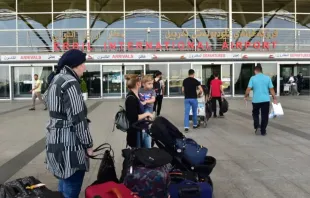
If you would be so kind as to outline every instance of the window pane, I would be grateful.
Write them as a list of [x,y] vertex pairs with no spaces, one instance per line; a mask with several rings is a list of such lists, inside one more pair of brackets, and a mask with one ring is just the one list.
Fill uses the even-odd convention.
[[86,70],[83,75],[83,79],[84,79],[87,85],[88,93],[89,97],[100,97],[101,93],[100,84],[100,65],[86,64]]
[[52,14],[31,14],[23,15],[19,14],[18,17],[18,29],[44,29],[50,25],[50,29],[51,28],[52,16]]
[[192,66],[188,63],[189,64],[170,64],[169,73],[170,77],[169,86],[170,96],[179,96],[183,95],[182,92],[182,84],[184,79],[188,77],[188,71],[191,67]]
[[10,80],[9,77],[9,66],[7,65],[0,65],[0,98],[2,99],[9,98],[10,96],[10,92],[9,94],[10,89],[9,80]]
[[264,18],[265,24],[265,28],[280,28],[284,29],[285,28],[289,28],[294,29],[295,27],[295,18],[293,14],[284,14],[268,13],[270,14],[266,14]]
[[196,17],[196,27],[199,28],[228,28],[229,24],[228,23],[228,14],[226,13],[198,13]]
[[100,12],[105,11],[111,11],[109,12],[116,11],[123,11],[123,0],[115,0],[111,1],[107,0],[103,0],[99,1],[95,0],[90,0],[90,11]]
[[0,20],[1,18],[0,27],[1,30],[16,29],[16,15],[14,14],[0,14]]
[[189,11],[194,12],[194,0],[161,0],[161,9],[163,12],[168,11]]
[[80,28],[85,28],[86,30],[87,24],[86,26],[87,21],[86,18],[86,14],[80,13],[65,13],[63,14],[54,14],[54,29],[61,29]]
[[125,2],[126,4],[125,9],[126,7],[126,12],[131,11],[143,10],[148,11],[148,10],[159,11],[159,0],[139,0],[141,1],[133,0],[126,0]]
[[10,12],[15,12],[16,10],[16,0],[2,0],[0,1],[1,9],[5,9],[3,10]]
[[[239,24],[241,26],[239,27],[248,28],[258,28],[262,27],[263,24],[262,19],[262,14],[251,14],[237,13],[233,13],[232,16],[233,20],[235,24]],[[236,26],[232,28],[237,28]]]
[[64,12],[62,11],[70,12],[78,10],[85,11],[86,11],[86,0],[79,0],[71,1],[57,0],[53,0],[54,5],[54,12]]
[[[159,38],[159,30],[157,29],[129,29],[131,30],[126,30],[126,34],[125,32],[126,38],[126,43],[128,51],[154,51],[160,49],[160,47],[161,46],[157,45],[160,39]],[[141,46],[143,47],[138,47]]]
[[[294,13],[295,11],[294,6],[295,8],[294,3],[296,1],[286,0],[264,0],[264,12],[276,11],[280,12],[282,11]],[[298,1],[300,0],[296,0]]]
[[197,11],[214,10],[220,11],[220,10],[228,12],[229,8],[228,0],[196,0],[197,7]]
[[93,29],[100,28],[101,31],[102,29],[103,28],[112,28],[110,29],[119,28],[123,28],[124,26],[123,13],[92,13],[90,16],[90,28]]
[[93,49],[93,51],[103,52],[116,51],[124,51],[124,31],[119,29],[104,29],[102,30],[92,30],[91,33],[91,46]]
[[[248,0],[232,0],[232,11],[235,12],[262,12],[262,0],[254,0],[256,1]],[[264,1],[269,1],[267,0],[266,0]],[[266,8],[265,9],[266,11]]]
[[48,86],[47,81],[48,76],[50,75],[53,70],[53,67],[51,66],[45,66],[43,67],[34,67],[34,74],[37,74],[39,76],[39,80],[41,80],[42,84],[41,89],[41,93],[43,93],[47,90]]
[[51,2],[53,2],[50,0],[17,0],[18,2],[18,12],[52,12]]
[[150,14],[144,13],[136,13],[134,14],[128,14],[126,15],[125,24],[126,28],[159,28],[159,17],[158,13],[148,13]]
[[194,15],[193,13],[162,13],[162,28],[194,28],[195,24]]
[[150,74],[155,75],[156,71],[160,71],[162,74],[162,79],[165,85],[164,94],[166,97],[168,92],[167,93],[168,88],[167,84],[168,72],[168,64],[162,63],[156,63],[152,64],[146,64],[146,74]]
[[18,41],[19,51],[22,52],[47,52],[52,51],[52,34],[51,30],[29,30],[25,31],[19,31],[18,34]]
[[163,50],[176,51],[193,51],[194,49],[195,35],[195,30],[193,29],[162,29],[162,42],[161,40]]

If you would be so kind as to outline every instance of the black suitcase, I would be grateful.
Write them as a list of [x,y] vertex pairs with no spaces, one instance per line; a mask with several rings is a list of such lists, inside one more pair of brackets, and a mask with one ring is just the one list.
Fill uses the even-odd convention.
[[[31,176],[29,177],[22,178],[5,183],[2,188],[5,195],[5,197],[4,198],[51,198],[64,198],[64,197],[61,192],[56,192],[52,191],[45,186],[34,188],[30,188],[33,186],[41,183],[39,180]],[[1,195],[0,198],[2,198]]]

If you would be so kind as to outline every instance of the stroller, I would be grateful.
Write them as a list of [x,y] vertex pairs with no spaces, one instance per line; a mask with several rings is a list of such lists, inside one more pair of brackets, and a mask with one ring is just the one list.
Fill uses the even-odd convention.
[[191,163],[184,158],[183,153],[180,153],[179,149],[176,149],[176,139],[184,139],[185,137],[173,124],[163,117],[159,116],[154,121],[150,121],[146,120],[139,121],[132,126],[138,130],[142,130],[141,126],[151,125],[150,130],[148,130],[148,133],[159,148],[164,150],[170,154],[173,158],[172,165],[174,169],[178,169],[184,171],[190,171],[194,172],[198,174],[199,178],[205,179],[207,181],[213,186],[212,181],[209,175],[210,175],[212,171],[216,164],[216,159],[211,156],[205,156],[205,160],[203,165],[192,166]]

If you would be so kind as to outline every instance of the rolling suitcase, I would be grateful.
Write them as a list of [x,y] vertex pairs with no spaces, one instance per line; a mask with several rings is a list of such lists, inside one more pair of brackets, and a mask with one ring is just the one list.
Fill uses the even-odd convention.
[[124,185],[122,184],[118,184],[114,182],[106,182],[106,183],[94,185],[87,187],[85,191],[85,198],[140,198],[130,190]]

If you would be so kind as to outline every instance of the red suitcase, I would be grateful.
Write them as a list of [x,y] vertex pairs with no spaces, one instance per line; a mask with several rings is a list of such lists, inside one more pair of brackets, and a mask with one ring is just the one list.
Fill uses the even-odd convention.
[[85,193],[85,198],[140,198],[136,195],[131,191],[124,185],[122,184],[118,184],[114,182],[106,182],[106,183],[90,186],[86,188]]

